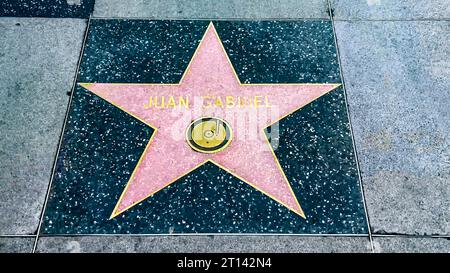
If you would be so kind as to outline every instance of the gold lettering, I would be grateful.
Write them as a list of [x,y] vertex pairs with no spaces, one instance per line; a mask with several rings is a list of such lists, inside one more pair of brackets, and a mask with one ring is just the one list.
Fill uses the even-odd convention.
[[241,97],[240,96],[236,99],[238,99],[238,104],[239,108],[243,107],[244,105],[244,104]]
[[144,103],[144,109],[147,109],[152,107],[152,97],[149,97],[149,99],[148,103]]
[[187,96],[184,99],[183,96],[180,96],[179,99],[179,105],[180,107],[183,106],[187,109],[189,108],[189,100]]
[[255,96],[254,99],[254,104],[255,108],[259,108],[261,104],[262,96]]
[[233,108],[235,105],[234,97],[232,96],[226,96],[226,104],[227,108]]
[[223,103],[221,98],[219,97],[217,97],[215,101],[215,106],[222,107],[223,109]]
[[160,104],[158,107],[158,96],[155,96],[155,108],[160,108],[158,109],[164,108],[165,104],[165,98],[163,95],[160,99]]
[[174,96],[169,96],[168,102],[167,103],[166,108],[173,108],[177,105],[175,105],[175,101],[173,97]]
[[177,101],[177,98],[173,96],[160,96],[162,97],[154,96],[150,96],[148,102],[149,103],[144,103],[144,109],[148,109],[154,107],[159,109],[166,108],[185,107],[187,110],[189,107],[189,99],[187,96],[183,97],[184,96],[179,96]]
[[269,101],[268,97],[266,94],[265,99],[265,107],[270,108],[274,107],[269,103]]
[[[202,97],[203,108],[207,108],[214,107],[229,108],[240,107],[238,108],[247,107],[252,107],[259,108],[264,107],[269,108],[274,107],[272,106],[267,95],[263,96],[259,95],[256,95],[252,97],[240,96],[233,96],[229,95],[225,96],[209,96],[207,95]],[[190,105],[188,96],[180,96],[176,97],[172,96],[150,96],[147,102],[143,104],[145,110],[154,107],[159,109],[166,108],[184,107],[185,109],[189,109]]]

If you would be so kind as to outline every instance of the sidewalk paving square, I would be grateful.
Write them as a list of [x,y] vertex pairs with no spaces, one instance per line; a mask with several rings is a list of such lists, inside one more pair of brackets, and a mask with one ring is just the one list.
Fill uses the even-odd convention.
[[397,0],[393,1],[387,0],[330,0],[330,4],[333,11],[334,18],[337,20],[437,20],[441,19],[446,20],[450,19],[450,4],[448,0],[435,0],[431,1],[427,0]]
[[0,253],[31,253],[33,249],[33,247],[35,240],[35,236],[25,237],[21,237],[17,236],[19,237],[0,237]]
[[94,0],[2,0],[0,3],[0,16],[17,17],[35,17],[58,18],[88,18],[92,13],[94,6]]
[[238,0],[217,1],[203,0],[198,0],[194,1],[188,0],[129,0],[125,1],[121,0],[96,0],[93,16],[98,17],[112,18],[117,17],[131,18],[168,19],[275,19],[317,18],[326,19],[330,18],[327,12],[328,5],[327,0],[248,0],[244,1]]
[[76,66],[82,44],[86,21],[78,19],[16,18],[0,18],[0,72],[0,141],[0,235],[32,235],[37,231],[60,135],[69,98],[67,94],[71,89],[76,73]]
[[422,237],[410,237],[396,236],[380,237],[376,236],[373,240],[374,248],[374,253],[450,253],[450,238]]
[[444,235],[450,235],[450,141],[449,137],[450,119],[449,105],[450,95],[450,49],[447,42],[450,38],[450,24],[446,22],[431,21],[423,22],[336,22],[336,30],[353,129],[371,226],[374,234]]
[[368,237],[339,237],[271,236],[235,236],[229,235],[207,236],[197,235],[195,236],[105,236],[101,237],[89,236],[63,237],[64,236],[50,237],[40,237],[37,252],[42,253],[133,253],[202,253],[206,252],[211,253],[319,253],[323,252],[340,253],[367,253],[372,251]]
[[[221,233],[367,234],[367,225],[354,154],[331,25],[331,21],[274,21],[240,22],[117,20],[92,20],[72,105],[60,152],[44,221],[43,234],[104,234],[127,233],[148,234]],[[165,128],[181,121],[159,122],[172,114],[159,115],[162,110],[145,109],[150,96],[165,94],[201,94],[194,91],[205,89],[207,94],[230,84],[235,84],[239,80],[246,85],[256,84],[252,90],[269,90],[274,83],[286,88],[296,88],[296,83],[302,83],[301,88],[323,89],[321,97],[279,121],[279,136],[271,143],[274,155],[267,151],[258,152],[257,142],[233,140],[228,148],[214,154],[206,155],[190,149],[183,137],[167,135]],[[187,85],[179,85],[187,91],[151,91],[153,85],[178,83],[190,63],[186,78]],[[204,87],[196,80],[195,72],[209,82],[217,81],[217,77],[227,78],[227,70],[232,83],[224,83],[219,87]],[[142,117],[158,124],[158,131],[142,121]],[[313,92],[291,90],[291,95],[298,91],[299,96]],[[228,55],[231,63],[217,63]],[[280,170],[273,165],[274,158],[279,160]],[[231,64],[235,67],[238,79],[231,72]],[[230,118],[231,129],[239,130]],[[203,66],[210,67],[207,72],[200,72]],[[117,97],[123,91],[125,102]],[[264,180],[277,187],[264,186]],[[278,92],[270,97],[274,104]],[[277,174],[285,172],[285,180]],[[181,132],[186,131],[186,125],[182,125]],[[247,147],[252,150],[241,153]],[[209,73],[215,78],[207,79]],[[196,87],[190,89],[191,81]],[[217,106],[215,111],[225,108]]]

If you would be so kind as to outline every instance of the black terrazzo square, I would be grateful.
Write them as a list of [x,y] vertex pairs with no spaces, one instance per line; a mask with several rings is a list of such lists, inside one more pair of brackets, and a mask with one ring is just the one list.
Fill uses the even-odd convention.
[[95,0],[2,0],[0,3],[0,16],[17,17],[40,17],[63,18],[88,18],[93,11]]
[[[76,85],[44,218],[43,234],[145,234],[226,233],[323,234],[367,234],[368,232],[344,95],[343,87],[337,88],[279,121],[279,135],[274,152],[307,218],[302,217],[215,164],[208,162],[115,217],[110,217],[148,142],[157,133],[154,129],[79,85]],[[96,20],[92,19],[77,82],[85,83],[179,83],[210,22],[201,21]],[[331,21],[300,21],[218,21],[212,22],[242,83],[341,83]]]

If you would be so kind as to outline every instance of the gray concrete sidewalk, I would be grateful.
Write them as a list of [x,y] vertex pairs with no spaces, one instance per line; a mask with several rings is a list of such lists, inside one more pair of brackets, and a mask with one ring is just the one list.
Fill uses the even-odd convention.
[[[310,252],[450,252],[450,93],[450,2],[445,0],[431,1],[402,0],[398,1],[373,0],[255,1],[219,1],[213,5],[210,1],[96,0],[93,16],[105,18],[194,19],[242,19],[247,20],[270,19],[278,20],[313,19],[330,19],[328,11],[332,12],[340,61],[368,213],[371,236],[363,237],[277,236],[271,237],[173,237],[105,236],[41,237],[37,242],[37,252],[83,252],[102,251],[113,252],[154,251],[162,252],[191,251]],[[35,244],[58,143],[73,82],[88,19],[26,18],[0,18],[0,156],[0,252],[31,252]]]

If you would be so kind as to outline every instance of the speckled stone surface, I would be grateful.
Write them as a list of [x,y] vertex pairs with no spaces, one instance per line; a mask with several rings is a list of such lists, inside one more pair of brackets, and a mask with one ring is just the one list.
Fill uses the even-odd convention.
[[[117,108],[79,86],[75,93],[44,221],[43,234],[163,233],[260,233],[367,234],[367,229],[342,87],[338,88],[279,122],[280,130],[280,142],[276,154],[300,203],[308,216],[305,220],[215,165],[208,163],[115,218],[108,219],[153,130]],[[173,83],[179,81],[209,21],[93,20],[84,54],[78,82],[138,83]],[[242,82],[261,83],[294,82],[311,83],[340,82],[339,71],[330,21],[268,22],[231,22],[221,21],[214,24]]]
[[32,253],[32,249],[34,244],[35,238],[34,236],[32,237],[0,237],[0,253]]
[[40,17],[63,18],[89,18],[89,16],[92,12],[95,0],[2,0],[0,3],[0,16],[17,17]]
[[277,19],[284,18],[288,19],[295,18],[328,18],[327,7],[327,0],[248,0],[244,1],[236,0],[219,1],[199,0],[194,1],[186,0],[96,0],[95,3],[94,16],[101,17],[125,17],[165,19],[229,19],[233,18],[240,19],[248,18],[261,19],[275,18]]
[[450,238],[431,238],[409,237],[374,237],[373,241],[374,247],[374,251],[377,253],[450,253]]
[[449,137],[450,119],[449,105],[450,101],[450,67],[448,42],[450,38],[450,24],[444,21],[404,22],[336,22],[336,28],[354,133],[371,224],[374,232],[384,234],[407,234],[450,235],[450,186],[450,141]]
[[37,248],[37,252],[61,253],[94,253],[98,252],[107,253],[146,253],[175,253],[179,252],[184,253],[324,253],[363,253],[371,251],[370,244],[367,237],[311,237],[289,236],[202,236],[197,236],[125,236],[117,237],[111,236],[97,237],[93,236],[87,237],[80,236],[72,237],[40,237]]
[[435,19],[450,19],[450,4],[448,0],[398,0],[394,1],[386,0],[330,0],[330,3],[333,10],[334,18],[340,20],[356,19],[369,20],[401,20],[405,19],[410,20]]
[[0,235],[23,234],[32,234],[36,231],[51,173],[68,99],[67,94],[71,89],[74,78],[86,22],[79,19],[56,19],[0,18],[0,167]]

